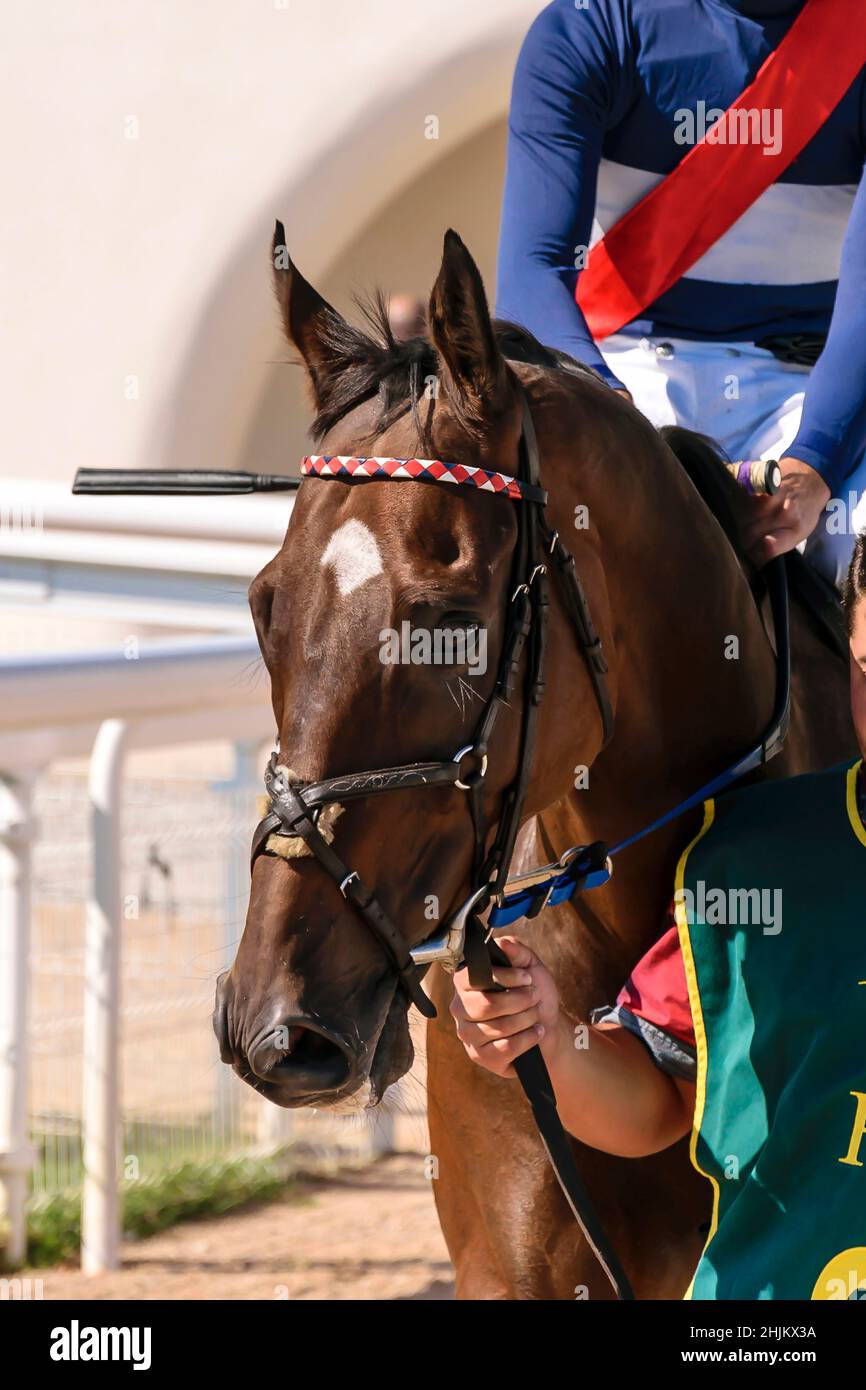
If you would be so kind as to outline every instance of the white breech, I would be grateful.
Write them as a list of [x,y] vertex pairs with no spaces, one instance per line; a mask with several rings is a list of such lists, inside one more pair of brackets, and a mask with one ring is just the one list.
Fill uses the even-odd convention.
[[[637,407],[657,426],[677,424],[702,432],[717,441],[733,461],[783,458],[799,429],[809,368],[781,362],[769,352],[746,343],[698,342],[680,339],[636,338],[617,333],[598,345],[607,363],[630,392]],[[816,530],[801,548],[819,571],[838,585],[844,579],[858,532],[866,527],[866,456],[843,483],[840,497],[831,499]]]

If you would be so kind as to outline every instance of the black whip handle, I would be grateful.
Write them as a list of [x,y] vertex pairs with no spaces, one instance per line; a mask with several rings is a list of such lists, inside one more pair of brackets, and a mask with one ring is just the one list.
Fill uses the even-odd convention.
[[77,471],[72,490],[73,494],[108,495],[220,495],[293,490],[298,488],[303,479],[278,475],[214,469],[165,470],[161,469],[143,470],[81,468]]

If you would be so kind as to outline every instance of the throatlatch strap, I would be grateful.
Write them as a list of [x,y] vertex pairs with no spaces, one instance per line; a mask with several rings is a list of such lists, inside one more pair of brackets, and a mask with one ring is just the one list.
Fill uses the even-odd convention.
[[601,640],[594,626],[583,586],[577,574],[574,557],[563,545],[557,533],[549,533],[549,553],[560,577],[565,608],[578,635],[579,645],[584,655],[602,719],[603,731],[602,747],[606,747],[612,736],[614,728],[614,715],[606,678],[609,671]]
[[[532,517],[530,526],[521,526],[519,537],[525,581],[520,585],[519,597],[528,603],[522,626],[529,625],[528,653],[525,673],[519,767],[505,801],[496,839],[487,867],[493,874],[491,889],[498,894],[504,886],[513,854],[532,768],[539,707],[544,691],[543,671],[547,631],[548,596],[545,566],[539,551],[540,518]],[[538,1044],[514,1062],[514,1069],[527,1098],[552,1169],[575,1219],[618,1298],[630,1301],[634,1296],[627,1278],[609,1242],[582,1181],[570,1143],[558,1115],[552,1084]],[[466,928],[464,959],[473,988],[497,992],[504,988],[493,981],[493,966],[511,964],[475,912],[470,914]],[[566,607],[575,609],[577,633],[599,701],[606,741],[613,720],[603,675],[607,669],[582,591],[578,589],[576,602],[566,597]],[[520,474],[537,484],[540,466],[532,416],[524,393]],[[576,580],[572,559],[571,578]]]

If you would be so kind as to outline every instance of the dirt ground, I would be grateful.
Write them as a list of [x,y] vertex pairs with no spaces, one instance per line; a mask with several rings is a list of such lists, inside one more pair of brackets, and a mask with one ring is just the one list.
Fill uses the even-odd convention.
[[292,1196],[216,1218],[187,1222],[150,1239],[123,1243],[121,1270],[110,1274],[88,1276],[71,1267],[20,1272],[42,1280],[45,1299],[119,1300],[274,1299],[311,1300],[445,1300],[453,1298],[452,1269],[437,1221],[430,1183],[424,1176],[421,1156],[402,1153],[333,1177],[304,1180]]

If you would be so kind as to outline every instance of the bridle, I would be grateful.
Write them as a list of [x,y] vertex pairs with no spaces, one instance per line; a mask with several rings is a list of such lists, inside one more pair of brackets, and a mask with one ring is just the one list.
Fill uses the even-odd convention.
[[[769,725],[763,737],[735,763],[665,814],[610,848],[600,842],[568,849],[558,860],[510,880],[509,871],[531,776],[539,709],[544,693],[544,664],[549,608],[548,574],[553,572],[595,695],[605,747],[612,735],[614,716],[605,657],[574,562],[555,531],[547,525],[536,434],[526,394],[518,382],[522,417],[516,476],[438,460],[312,456],[302,460],[302,476],[346,480],[412,480],[474,487],[515,502],[517,530],[508,595],[505,630],[495,682],[472,736],[450,759],[406,764],[303,783],[272,754],[264,776],[270,807],[253,834],[251,868],[261,855],[278,855],[280,839],[300,839],[379,943],[409,999],[427,1019],[437,1014],[420,983],[434,961],[453,971],[465,963],[473,987],[498,991],[492,967],[509,963],[491,932],[608,881],[615,855],[758,768],[783,747],[791,701],[786,578],[781,558],[764,567],[776,633],[776,695]],[[469,894],[440,930],[416,946],[409,947],[371,889],[338,855],[318,821],[327,806],[392,791],[437,786],[460,789],[467,796],[475,843]],[[554,1171],[569,1206],[618,1299],[632,1299],[635,1295],[582,1182],[569,1139],[558,1116],[552,1084],[537,1044],[513,1063]],[[283,490],[298,483],[282,476],[208,470],[154,471],[79,470],[73,489],[75,493],[225,493]],[[523,698],[516,774],[505,792],[491,845],[483,798],[490,743],[501,708],[511,701],[523,665]]]
[[[476,487],[516,502],[517,530],[507,602],[506,622],[496,679],[470,741],[447,760],[411,763],[304,783],[295,780],[273,752],[264,775],[270,809],[254,831],[250,866],[263,854],[275,854],[272,837],[300,838],[384,950],[409,1000],[428,1018],[436,1017],[435,1007],[420,986],[424,975],[434,960],[453,970],[465,961],[474,986],[495,990],[492,965],[509,963],[480,918],[493,899],[502,900],[522,816],[533,762],[539,709],[544,693],[544,661],[549,612],[548,568],[558,576],[565,605],[595,693],[605,745],[613,733],[613,708],[607,679],[608,666],[573,559],[545,521],[546,494],[541,487],[537,439],[526,395],[520,386],[522,420],[516,477],[429,460],[306,458],[302,465],[303,475],[357,480],[411,478]],[[467,795],[474,839],[470,893],[437,934],[410,949],[371,888],[341,859],[317,824],[320,811],[328,805],[398,790],[438,786],[457,788]],[[632,1297],[628,1282],[589,1202],[556,1111],[551,1083],[538,1047],[518,1059],[516,1066],[564,1194],[619,1297]],[[526,654],[517,771],[505,794],[490,849],[483,796],[490,744],[501,708],[512,700]]]
[[[522,419],[516,477],[429,460],[306,458],[301,465],[304,475],[350,480],[415,478],[474,486],[515,501],[517,525],[504,638],[495,683],[471,739],[448,760],[412,763],[305,783],[294,781],[273,752],[264,775],[270,810],[253,832],[251,869],[260,855],[276,853],[270,837],[300,838],[381,945],[410,1001],[428,1018],[436,1017],[435,1007],[420,986],[422,978],[434,960],[453,971],[465,961],[473,987],[496,990],[491,967],[509,963],[480,917],[493,900],[502,901],[522,816],[533,762],[539,709],[544,693],[544,662],[549,612],[548,569],[555,573],[595,695],[602,726],[602,746],[612,737],[614,717],[604,654],[572,556],[544,519],[547,496],[540,484],[540,460],[533,420],[524,389],[519,385]],[[437,934],[410,949],[371,888],[340,857],[317,826],[318,813],[327,805],[397,790],[436,786],[458,788],[467,795],[475,840],[470,893]],[[558,1116],[552,1085],[538,1045],[514,1063],[562,1191],[618,1298],[633,1298],[627,1277],[600,1224],[576,1166],[570,1144]],[[490,743],[501,708],[511,701],[526,653],[517,773],[505,794],[490,850],[483,795]],[[604,846],[591,846],[588,853],[594,866]],[[573,892],[587,875],[573,875]],[[564,867],[571,872],[583,852]]]
[[[573,560],[543,519],[546,495],[539,482],[539,455],[531,413],[521,387],[522,420],[517,477],[430,460],[304,459],[305,475],[355,480],[386,477],[449,480],[509,497],[516,502],[517,527],[502,648],[495,682],[471,738],[448,759],[398,765],[305,783],[294,781],[273,752],[264,776],[271,809],[254,831],[251,861],[278,849],[267,849],[272,836],[300,837],[382,946],[411,1002],[428,1018],[435,1017],[435,1008],[420,986],[423,975],[435,960],[453,970],[464,960],[478,971],[489,937],[479,918],[491,901],[501,897],[506,884],[532,768],[538,713],[544,690],[543,672],[548,612],[547,566],[553,566],[562,579],[563,594],[597,699],[605,744],[613,732],[613,711],[607,680],[607,664]],[[470,893],[441,929],[419,945],[409,948],[370,887],[341,859],[316,824],[322,807],[394,791],[437,786],[460,789],[467,795],[474,840]],[[501,709],[511,702],[526,652],[522,721],[516,774],[504,797],[495,835],[488,850],[484,792],[490,745]]]

